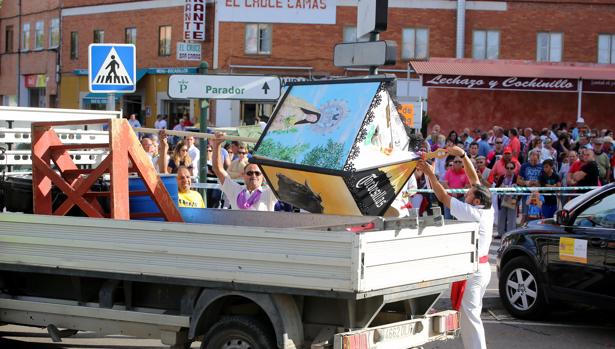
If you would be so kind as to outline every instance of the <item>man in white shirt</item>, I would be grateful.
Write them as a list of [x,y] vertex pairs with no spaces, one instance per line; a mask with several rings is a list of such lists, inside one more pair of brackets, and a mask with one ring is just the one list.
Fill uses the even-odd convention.
[[230,201],[231,209],[266,211],[274,211],[274,207],[277,201],[278,201],[270,187],[264,188],[262,186],[264,177],[257,164],[248,164],[244,169],[243,174],[244,186],[234,182],[224,168],[220,154],[221,145],[224,141],[225,133],[215,132],[215,138],[211,141],[212,151],[212,164],[213,170],[220,182],[222,191]]
[[166,129],[167,127],[167,122],[165,116],[159,114],[155,123],[154,126],[157,129]]
[[445,206],[449,208],[452,215],[460,221],[479,222],[478,246],[479,266],[477,272],[471,275],[466,284],[460,307],[460,329],[464,348],[486,348],[484,329],[480,315],[482,310],[482,300],[491,276],[491,271],[488,258],[489,246],[491,244],[494,219],[491,194],[487,187],[481,184],[480,180],[469,158],[460,147],[452,147],[448,149],[449,155],[461,157],[465,171],[472,186],[466,194],[463,202],[447,194],[434,173],[432,166],[422,160],[417,164],[417,169],[422,170],[429,180],[436,196]]
[[188,147],[188,153],[192,161],[192,165],[194,170],[194,174],[198,177],[199,171],[200,150],[195,146],[195,138],[192,136],[186,136],[185,138],[185,142]]

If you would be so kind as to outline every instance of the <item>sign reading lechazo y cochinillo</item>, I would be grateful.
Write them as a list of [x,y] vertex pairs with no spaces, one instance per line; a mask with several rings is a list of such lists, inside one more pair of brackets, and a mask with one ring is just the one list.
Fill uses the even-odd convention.
[[445,75],[423,74],[423,85],[427,87],[446,88],[473,89],[498,90],[516,90],[539,91],[564,91],[573,92],[578,90],[578,82],[576,79],[558,78],[539,78],[517,77],[491,77],[475,76],[453,75]]

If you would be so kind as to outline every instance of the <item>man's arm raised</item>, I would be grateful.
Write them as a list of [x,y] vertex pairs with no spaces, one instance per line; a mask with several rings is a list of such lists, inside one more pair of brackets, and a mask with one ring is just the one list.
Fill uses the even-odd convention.
[[447,194],[444,188],[438,180],[431,165],[423,160],[419,160],[417,165],[417,169],[422,171],[429,180],[431,187],[434,191],[434,193],[439,201],[443,203],[445,207],[450,208],[451,197]]
[[220,182],[221,185],[223,185],[228,174],[225,170],[220,156],[221,146],[224,140],[225,133],[215,132],[215,138],[211,141],[212,151],[212,166],[214,173]]

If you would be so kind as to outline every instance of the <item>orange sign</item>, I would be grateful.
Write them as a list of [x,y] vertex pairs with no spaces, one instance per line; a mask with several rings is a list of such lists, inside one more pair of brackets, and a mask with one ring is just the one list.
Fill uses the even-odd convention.
[[413,127],[414,123],[414,117],[415,113],[413,104],[401,104],[399,107],[398,111],[403,121],[406,126]]

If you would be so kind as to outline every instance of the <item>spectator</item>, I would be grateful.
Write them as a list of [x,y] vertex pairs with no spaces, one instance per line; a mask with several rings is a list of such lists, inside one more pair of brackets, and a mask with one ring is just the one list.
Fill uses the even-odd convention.
[[[529,158],[529,162],[523,164],[519,172],[519,176],[517,182],[518,185],[524,187],[535,187],[539,185],[538,179],[543,168],[539,162],[540,156],[539,150],[534,149],[530,151]],[[526,223],[528,216],[527,205],[525,200],[522,205],[522,223]]]
[[526,202],[527,208],[528,206],[527,213],[527,220],[535,220],[543,218],[543,211],[542,209],[544,201],[544,196],[540,195],[538,191],[532,191]]
[[546,138],[541,149],[540,162],[542,163],[546,160],[548,159],[553,160],[557,160],[557,153],[556,149],[552,146],[553,142],[551,138]]
[[[469,182],[465,172],[462,159],[458,156],[454,158],[452,168],[447,170],[442,181],[444,187],[452,189],[460,189],[469,187]],[[449,208],[445,208],[445,219],[453,219]],[[460,198],[464,196],[460,194],[454,194],[451,196]]]
[[247,157],[248,152],[246,147],[244,143],[240,143],[237,149],[234,153],[237,157],[232,160],[230,165],[227,171],[229,175],[232,179],[238,179],[242,178],[244,170],[248,163],[248,155]]
[[563,158],[562,163],[558,172],[558,174],[560,177],[563,186],[567,186],[567,176],[572,164],[578,160],[577,154],[576,152],[571,150],[572,151],[566,152],[568,153],[563,153],[564,157]]
[[167,123],[166,119],[164,115],[158,114],[157,116],[157,120],[155,121],[154,126],[157,129],[166,129],[167,127]]
[[609,181],[611,169],[610,160],[607,154],[603,151],[604,139],[597,137],[599,138],[594,138],[593,143],[593,148],[595,156],[595,160],[598,166],[600,182],[603,184],[607,184]]
[[[517,195],[505,194],[506,195],[499,194],[499,205],[497,227],[497,233],[496,238],[502,237],[507,232],[516,228],[517,204]],[[517,176],[515,173],[515,165],[511,162],[505,166],[506,173],[502,176],[500,176],[496,184],[496,187],[503,188],[510,188],[516,186]]]
[[508,146],[510,141],[510,139],[506,136],[503,128],[498,126],[494,126],[493,129],[496,138],[501,138],[504,146]]
[[471,159],[476,159],[479,154],[479,147],[478,143],[474,142],[473,142],[469,144],[468,151],[469,149],[468,155],[470,158]]
[[177,173],[178,167],[182,166],[186,167],[190,172],[191,176],[195,175],[194,174],[194,170],[190,156],[188,154],[188,146],[184,141],[180,141],[175,147],[172,155],[168,162],[167,167],[167,173]]
[[448,142],[450,141],[454,145],[458,144],[460,141],[458,136],[456,132],[457,131],[452,130],[451,132],[450,130],[448,137],[447,135],[446,141]]
[[132,113],[134,114],[130,114],[128,121],[128,122],[137,136],[137,138],[141,139],[140,138],[140,133],[136,131],[134,131],[134,129],[142,127],[138,119],[137,118],[136,114]]
[[486,186],[490,186],[488,181],[489,175],[491,171],[486,165],[486,157],[482,156],[479,155],[476,159],[477,169],[477,173],[479,176],[482,184]]
[[500,177],[504,176],[506,173],[506,165],[510,163],[515,164],[515,172],[517,175],[521,167],[520,163],[516,159],[512,157],[512,150],[510,147],[506,147],[503,152],[501,159],[496,162],[490,172],[489,177],[489,183],[497,183]]
[[491,147],[488,141],[488,134],[483,132],[480,136],[480,140],[478,142],[479,148],[478,152],[480,156],[488,157],[487,156],[491,150]]
[[521,145],[520,141],[518,137],[518,132],[516,128],[511,128],[509,131],[509,145],[511,148],[513,157],[519,159],[521,152]]
[[179,166],[177,169],[178,200],[178,207],[205,208],[205,205],[202,196],[197,191],[191,190],[191,174],[189,169],[183,166]]
[[435,123],[432,127],[431,134],[426,137],[426,141],[428,142],[433,152],[434,145],[438,142],[438,138],[441,133],[440,132],[440,125]]
[[262,188],[263,176],[259,168],[256,164],[248,164],[244,169],[243,178],[246,186],[242,186],[232,180],[223,167],[220,155],[221,145],[223,141],[224,133],[217,132],[212,142],[213,154],[213,169],[222,186],[221,188],[224,193],[229,199],[232,208],[246,210],[273,211],[277,200],[270,187]]
[[[496,138],[494,142],[495,145],[493,150],[489,152],[487,156],[488,166],[489,168],[493,169],[495,163],[500,159],[503,154],[504,147],[502,138]],[[511,155],[512,153],[512,148],[511,150]]]
[[[539,177],[539,185],[542,187],[561,187],[561,181],[559,176],[554,170],[554,160],[548,159],[543,162],[543,170]],[[546,195],[542,209],[543,216],[546,218],[552,218],[558,206],[556,192],[551,192]]]
[[573,173],[569,181],[569,185],[580,186],[599,186],[599,171],[598,166],[594,159],[594,150],[586,148],[582,150],[581,155],[581,168],[577,171]]
[[198,177],[200,168],[199,169],[200,157],[200,150],[195,145],[195,138],[192,136],[187,136],[183,139],[185,143],[188,148],[188,155],[190,156],[194,174],[194,176]]

